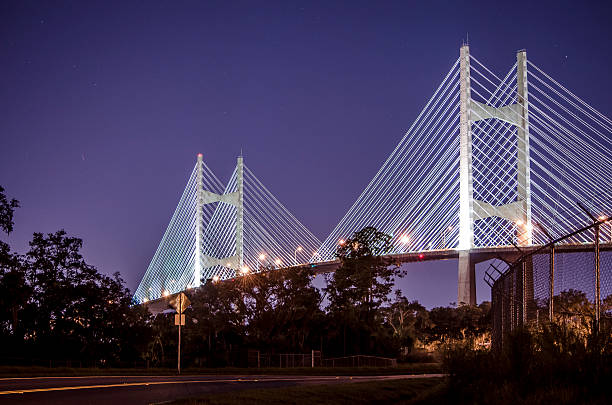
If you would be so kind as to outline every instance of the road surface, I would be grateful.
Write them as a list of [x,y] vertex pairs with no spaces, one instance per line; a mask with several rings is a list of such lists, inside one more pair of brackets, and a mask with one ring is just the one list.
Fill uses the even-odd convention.
[[0,404],[60,404],[65,405],[78,404],[89,405],[108,404],[118,405],[125,404],[155,404],[182,398],[214,393],[256,388],[267,388],[313,384],[330,384],[412,378],[421,378],[442,377],[441,373],[418,375],[372,376],[299,376],[207,375],[177,376],[104,376],[58,377],[0,378]]

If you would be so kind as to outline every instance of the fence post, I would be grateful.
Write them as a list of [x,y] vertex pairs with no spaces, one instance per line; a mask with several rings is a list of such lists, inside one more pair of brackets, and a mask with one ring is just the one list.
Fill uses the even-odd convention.
[[596,285],[595,308],[595,323],[596,321],[595,330],[598,334],[600,327],[600,267],[599,252],[600,248],[599,243],[599,226],[598,222],[595,226],[595,267]]
[[551,246],[549,264],[549,284],[550,282],[549,291],[549,321],[552,322],[554,315],[553,303],[554,291],[554,281],[555,259],[555,246],[553,243]]
[[526,284],[527,278],[527,262],[523,257],[522,266],[522,311],[521,326],[524,327],[527,322],[527,288]]

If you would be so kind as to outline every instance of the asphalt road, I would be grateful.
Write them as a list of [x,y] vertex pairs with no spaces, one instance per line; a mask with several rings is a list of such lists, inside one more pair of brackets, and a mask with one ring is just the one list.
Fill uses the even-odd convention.
[[442,374],[375,376],[275,376],[203,375],[181,376],[106,376],[60,377],[0,378],[0,404],[60,404],[64,405],[77,404],[111,404],[115,405],[126,404],[146,404],[161,403],[180,398],[191,397],[211,393],[216,393],[255,388],[268,388],[312,384],[329,384],[411,378],[442,377]]

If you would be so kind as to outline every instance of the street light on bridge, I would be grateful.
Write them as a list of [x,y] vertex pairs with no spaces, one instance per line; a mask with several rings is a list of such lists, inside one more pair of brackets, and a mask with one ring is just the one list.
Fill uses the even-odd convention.
[[612,243],[612,221],[610,221],[610,218],[605,216],[606,215],[600,215],[599,218],[600,221],[609,222],[610,228],[610,243]]
[[300,246],[298,246],[294,253],[294,261],[296,266],[298,264],[297,259],[297,253],[303,250],[304,249]]
[[449,226],[443,230],[442,237],[442,248],[445,249],[446,247],[446,236],[448,231],[449,233],[453,230],[453,226]]
[[261,269],[263,265],[263,261],[266,259],[266,255],[265,253],[261,253],[258,257],[258,269]]

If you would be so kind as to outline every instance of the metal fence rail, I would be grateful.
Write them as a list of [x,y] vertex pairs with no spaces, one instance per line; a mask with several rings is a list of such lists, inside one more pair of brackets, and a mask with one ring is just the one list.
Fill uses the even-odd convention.
[[342,357],[335,358],[323,359],[323,366],[326,367],[397,367],[397,360],[395,359],[374,356],[358,355]]
[[272,368],[278,367],[283,368],[306,367],[321,367],[321,351],[312,350],[310,353],[281,353],[275,354],[265,353],[261,353],[257,350],[250,350],[248,363],[249,367],[264,368]]
[[[576,231],[550,240],[549,244],[528,251],[517,248],[520,257],[511,262],[499,259],[492,262],[485,274],[485,281],[491,286],[492,304],[492,343],[494,350],[503,347],[504,337],[514,329],[526,326],[536,326],[546,322],[560,322],[586,330],[587,325],[592,325],[597,331],[603,327],[608,328],[612,322],[612,217],[600,215],[596,216],[584,209],[583,221],[577,223]],[[576,239],[591,240],[591,243],[574,243]]]

